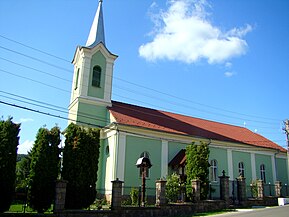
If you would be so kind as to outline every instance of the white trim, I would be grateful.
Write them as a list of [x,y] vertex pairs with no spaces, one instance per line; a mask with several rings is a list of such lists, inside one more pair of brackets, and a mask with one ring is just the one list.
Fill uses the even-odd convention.
[[161,178],[163,178],[167,177],[168,173],[168,141],[164,140],[162,140],[161,158]]
[[256,180],[257,179],[256,170],[256,164],[255,153],[251,153],[251,162],[252,176],[252,180]]
[[124,181],[125,167],[125,161],[126,143],[126,135],[122,134],[123,133],[118,133],[118,156],[117,165],[116,178],[119,178],[119,180]]
[[275,156],[273,155],[272,154],[271,159],[272,171],[273,175],[272,173],[273,177],[273,183],[275,183],[277,179],[276,169]]
[[233,180],[234,179],[233,170],[233,164],[232,153],[232,149],[227,149],[227,157],[228,163],[227,161],[228,165],[228,175],[230,178],[230,180]]

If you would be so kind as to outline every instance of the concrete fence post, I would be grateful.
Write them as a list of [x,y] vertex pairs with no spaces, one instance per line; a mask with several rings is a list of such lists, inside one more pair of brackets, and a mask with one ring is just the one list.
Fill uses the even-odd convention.
[[111,205],[111,209],[115,210],[120,209],[121,209],[122,192],[122,187],[123,181],[121,181],[117,178],[116,180],[112,181],[112,192]]
[[263,180],[257,180],[257,184],[258,196],[259,199],[263,199],[264,197],[264,184]]
[[275,196],[277,197],[281,197],[282,195],[281,196],[282,183],[279,181],[275,181]]
[[237,189],[238,199],[240,202],[245,201],[247,200],[246,187],[246,178],[245,178],[241,176],[237,178],[236,177],[237,183]]
[[157,180],[156,183],[156,206],[161,206],[166,205],[166,199],[165,195],[166,191],[165,193],[166,181],[164,180]]
[[68,181],[62,180],[57,180],[56,182],[55,197],[54,208],[54,212],[60,212],[64,210],[65,209],[65,205],[66,189]]
[[221,176],[219,176],[220,182],[220,194],[221,200],[223,200],[227,202],[229,202],[229,176],[227,176],[225,175],[225,171],[223,171],[223,175]]
[[201,181],[197,179],[193,179],[191,182],[192,188],[193,201],[196,202],[200,201],[201,197]]

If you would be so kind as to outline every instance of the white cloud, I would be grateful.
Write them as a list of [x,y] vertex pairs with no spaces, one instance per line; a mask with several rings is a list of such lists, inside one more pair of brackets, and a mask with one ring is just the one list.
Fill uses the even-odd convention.
[[226,68],[231,68],[232,67],[232,63],[230,62],[226,62],[225,65]]
[[20,123],[29,122],[33,122],[34,120],[30,118],[20,118]]
[[32,149],[34,142],[35,141],[25,140],[23,143],[18,146],[18,154],[27,154],[29,150],[30,151]]
[[228,71],[224,73],[225,77],[231,77],[236,74],[236,73]]
[[193,63],[203,59],[207,60],[209,64],[216,63],[221,63],[228,62],[229,59],[245,54],[248,46],[246,42],[242,37],[252,30],[252,27],[248,24],[244,27],[234,28],[226,32],[222,31],[211,23],[208,18],[208,14],[205,9],[210,5],[204,0],[169,0],[169,9],[165,12],[161,11],[157,14],[151,15],[152,19],[155,24],[154,31],[154,37],[152,41],[142,45],[139,48],[139,55],[149,61],[154,61],[162,59],[185,62],[186,63]]

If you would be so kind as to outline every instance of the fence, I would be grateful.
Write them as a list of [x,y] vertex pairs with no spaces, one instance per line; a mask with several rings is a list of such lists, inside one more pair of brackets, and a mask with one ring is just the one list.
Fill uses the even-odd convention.
[[289,195],[289,189],[287,184],[283,185],[281,185],[281,196],[286,197],[288,197]]
[[209,185],[209,190],[208,199],[213,200],[219,200],[220,198],[220,183],[218,182],[210,182]]
[[[141,186],[123,186],[122,191],[122,206],[141,206],[141,202],[142,188]],[[155,205],[156,201],[156,188],[154,188],[146,187],[145,192],[145,205],[149,205],[150,206]]]
[[264,184],[264,196],[266,197],[270,196],[274,196],[276,195],[275,192],[275,185],[270,183],[266,184]]

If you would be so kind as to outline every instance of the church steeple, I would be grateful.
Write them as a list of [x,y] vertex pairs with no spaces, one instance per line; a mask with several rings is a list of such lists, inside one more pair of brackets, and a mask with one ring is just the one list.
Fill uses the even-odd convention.
[[105,42],[104,25],[103,19],[102,2],[104,1],[100,0],[99,1],[98,8],[95,15],[92,26],[91,27],[88,39],[86,43],[86,47],[93,47],[99,43],[102,42],[105,46]]
[[99,126],[105,126],[110,123],[107,107],[112,105],[111,104],[113,69],[114,61],[118,57],[110,52],[105,45],[103,18],[102,5],[102,0],[99,0],[97,11],[95,16],[86,45],[87,46],[78,46],[73,59],[74,69],[74,74],[71,95],[71,100],[69,108],[69,119],[76,123],[87,123]]

